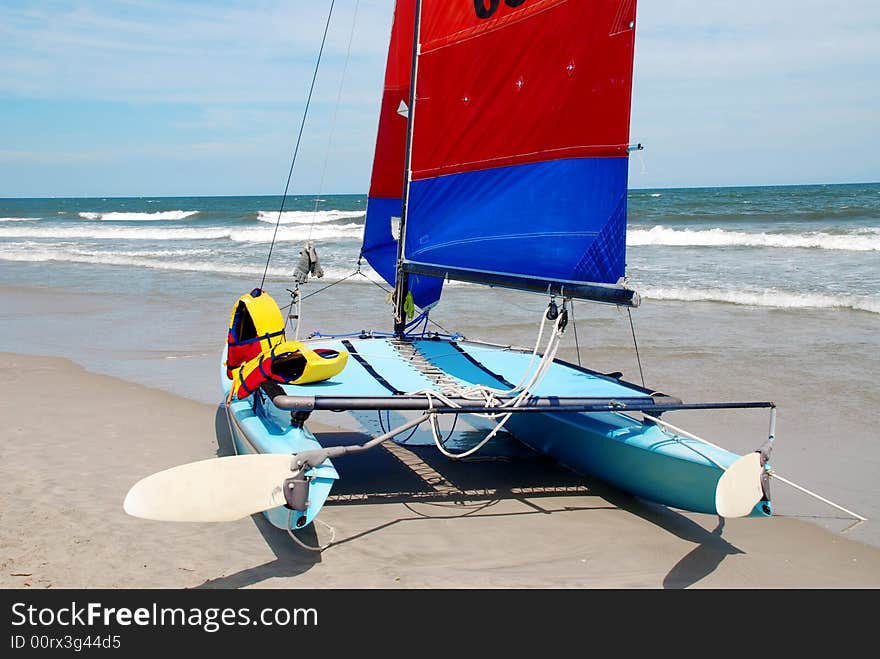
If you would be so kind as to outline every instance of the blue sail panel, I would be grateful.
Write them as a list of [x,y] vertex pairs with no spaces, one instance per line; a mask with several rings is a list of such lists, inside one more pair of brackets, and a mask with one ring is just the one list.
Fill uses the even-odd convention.
[[[378,274],[391,286],[395,285],[398,251],[398,242],[392,234],[392,218],[400,218],[402,211],[402,200],[394,198],[371,197],[368,201],[367,214],[365,225],[362,250],[363,255]],[[421,275],[411,275],[408,281],[415,305],[424,309],[436,304],[440,297],[443,283],[442,279]]]
[[362,248],[362,254],[377,273],[388,283],[393,286],[395,279],[395,271],[398,248],[398,244],[391,232],[392,217],[400,218],[402,211],[402,202],[400,198],[394,199],[370,197],[368,202]]
[[472,171],[412,181],[405,236],[405,257],[407,261],[456,270],[467,270],[525,277],[538,280],[584,283],[616,284],[625,275],[625,240],[628,161],[626,157],[593,157],[555,160]]

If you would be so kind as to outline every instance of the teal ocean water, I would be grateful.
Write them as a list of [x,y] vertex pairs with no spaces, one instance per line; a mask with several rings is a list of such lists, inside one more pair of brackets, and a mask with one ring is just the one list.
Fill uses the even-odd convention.
[[[627,261],[629,278],[645,299],[699,301],[781,308],[834,308],[880,314],[880,184],[645,190],[630,191]],[[43,284],[49,268],[58,284],[102,290],[102,279],[115,280],[123,267],[132,293],[142,291],[154,272],[176,273],[182,287],[196,287],[195,293],[226,286],[225,278],[260,280],[279,213],[280,197],[236,197],[0,199],[0,273],[7,284],[36,280]],[[283,282],[289,278],[304,239],[315,240],[328,282],[346,277],[356,269],[366,206],[365,195],[300,196],[287,199],[269,269],[270,281]],[[376,278],[365,263],[363,272]]]

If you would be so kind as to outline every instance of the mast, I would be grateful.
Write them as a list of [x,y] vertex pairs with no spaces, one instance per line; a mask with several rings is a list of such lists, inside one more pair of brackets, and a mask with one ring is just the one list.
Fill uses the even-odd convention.
[[402,197],[402,210],[399,230],[395,285],[393,297],[393,317],[395,334],[403,334],[406,323],[406,314],[404,309],[408,288],[408,273],[403,269],[404,254],[405,232],[411,173],[412,140],[416,100],[416,88],[421,20],[421,0],[415,0],[414,30],[412,52],[409,107],[407,115],[407,125],[406,148],[404,167],[404,179]]

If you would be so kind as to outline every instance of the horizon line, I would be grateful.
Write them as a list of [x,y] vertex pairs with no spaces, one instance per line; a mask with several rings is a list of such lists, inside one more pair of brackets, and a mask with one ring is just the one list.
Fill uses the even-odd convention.
[[[139,199],[221,198],[262,197],[283,197],[283,193],[252,193],[250,194],[182,194],[122,195],[113,194],[72,196],[66,195],[38,196],[0,196],[1,200],[28,199]],[[677,190],[778,188],[785,187],[813,187],[863,185],[875,185],[880,184],[880,180],[871,181],[768,184],[715,185],[674,186],[656,187],[637,187],[627,188],[627,191]],[[368,192],[318,192],[310,193],[287,194],[286,197],[346,196],[357,196],[368,197]]]

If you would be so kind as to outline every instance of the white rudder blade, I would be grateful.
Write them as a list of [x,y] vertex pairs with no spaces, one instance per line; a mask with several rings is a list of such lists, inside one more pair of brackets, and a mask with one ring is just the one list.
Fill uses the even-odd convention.
[[716,509],[719,515],[726,518],[743,517],[749,515],[763,496],[763,491],[761,485],[761,476],[764,469],[759,452],[752,452],[736,460],[721,476],[716,487]]
[[292,456],[285,454],[253,454],[210,459],[177,466],[151,475],[136,483],[126,495],[123,506],[126,513],[139,518],[164,521],[211,522],[232,521],[285,504],[282,488],[283,481],[295,474],[291,470]]

